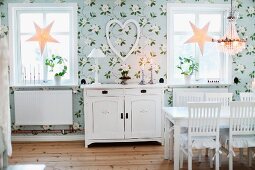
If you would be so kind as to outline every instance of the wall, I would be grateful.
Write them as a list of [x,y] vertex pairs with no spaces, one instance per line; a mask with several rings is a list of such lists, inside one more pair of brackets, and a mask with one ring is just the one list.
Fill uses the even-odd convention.
[[[17,2],[31,3],[54,2],[60,3],[69,2],[77,2],[79,6],[78,18],[79,34],[78,32],[79,45],[78,49],[79,59],[79,80],[84,79],[89,83],[94,82],[94,74],[91,70],[95,60],[86,57],[94,47],[101,48],[108,57],[98,60],[101,67],[99,81],[103,83],[114,83],[119,81],[120,74],[118,70],[121,64],[125,63],[131,65],[131,70],[129,74],[132,79],[130,82],[137,83],[140,79],[140,69],[139,62],[141,58],[145,56],[148,58],[153,57],[155,65],[154,69],[155,71],[154,76],[156,83],[160,77],[166,78],[166,48],[167,44],[166,39],[167,26],[166,19],[166,6],[167,2],[189,3],[229,3],[229,0],[174,0],[170,1],[162,0],[73,0],[69,1],[65,0],[5,0],[7,1],[0,0],[0,7],[2,24],[8,25],[7,6],[8,3]],[[248,38],[247,47],[241,54],[234,56],[233,67],[233,79],[235,83],[230,87],[231,91],[237,95],[241,91],[249,91],[249,85],[252,77],[255,72],[254,68],[255,64],[254,53],[255,55],[255,3],[251,0],[242,1],[236,0],[234,3],[240,14],[240,18],[238,21],[239,34]],[[130,57],[124,62],[114,55],[107,44],[105,33],[105,27],[107,22],[113,18],[123,21],[131,18],[137,20],[141,27],[141,37],[138,47]],[[79,134],[84,132],[78,129],[83,129],[84,125],[83,101],[81,89],[79,93],[74,95],[74,124],[72,133]],[[134,41],[135,37],[134,29],[130,28],[124,33],[114,29],[112,37],[119,37],[117,38],[112,38],[112,42],[114,42],[117,49],[125,49],[126,52]],[[57,129],[65,129],[70,128],[65,126],[26,126],[22,127],[13,125],[13,131],[16,133],[30,135],[37,135],[39,131],[29,131],[32,130],[41,130],[45,133],[54,132],[58,135]],[[147,81],[149,77],[149,66],[147,63],[145,72]],[[167,93],[168,102],[171,103],[171,94]],[[12,109],[12,118],[14,113],[12,101],[11,107]]]

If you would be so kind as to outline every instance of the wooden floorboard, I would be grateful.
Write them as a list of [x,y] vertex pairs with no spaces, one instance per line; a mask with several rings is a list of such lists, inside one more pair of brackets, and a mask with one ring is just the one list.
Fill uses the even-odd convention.
[[[68,169],[77,170],[169,170],[173,169],[173,161],[163,160],[163,146],[156,143],[127,143],[95,144],[88,148],[84,148],[84,142],[80,141],[76,142],[25,142],[13,143],[13,154],[8,163],[13,165],[18,164],[45,164],[48,170],[70,170]],[[194,155],[193,162],[193,169],[202,170],[210,170],[208,157],[203,157],[201,163],[197,162],[198,158]],[[238,170],[255,169],[255,161],[253,161],[253,167],[248,169],[246,156],[241,164],[235,157],[234,169]],[[228,170],[228,164],[226,155],[223,155],[223,160],[221,170]],[[183,170],[187,170],[187,161],[185,161]]]

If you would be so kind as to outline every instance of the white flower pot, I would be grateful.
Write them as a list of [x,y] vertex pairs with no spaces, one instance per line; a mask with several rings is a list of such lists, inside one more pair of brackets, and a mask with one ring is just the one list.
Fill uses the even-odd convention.
[[191,75],[184,75],[184,78],[185,84],[190,84],[191,79]]
[[56,85],[60,85],[61,83],[61,76],[54,76],[55,84]]

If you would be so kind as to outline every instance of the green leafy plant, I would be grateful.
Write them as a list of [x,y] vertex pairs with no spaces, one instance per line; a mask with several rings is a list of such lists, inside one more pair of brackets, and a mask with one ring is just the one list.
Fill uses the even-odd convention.
[[182,57],[180,56],[179,58],[180,62],[178,66],[177,64],[177,68],[181,70],[181,74],[186,75],[192,75],[194,71],[198,71],[199,64],[195,61],[195,59],[190,56],[191,57]]
[[50,69],[49,71],[52,72],[54,72],[54,68],[58,65],[63,67],[64,68],[60,71],[55,73],[55,76],[61,76],[61,77],[65,75],[67,72],[67,65],[66,67],[65,62],[63,58],[64,57],[60,57],[62,56],[52,54],[52,56],[51,57],[46,59],[45,61],[45,65],[51,68]]

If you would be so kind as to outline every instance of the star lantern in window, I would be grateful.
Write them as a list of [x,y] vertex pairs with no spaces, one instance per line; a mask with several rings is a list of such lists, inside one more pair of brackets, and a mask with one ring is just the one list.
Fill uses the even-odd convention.
[[191,22],[190,23],[190,24],[192,28],[193,32],[193,36],[187,40],[184,44],[191,43],[198,43],[198,45],[200,49],[202,56],[204,52],[204,46],[206,42],[212,42],[212,37],[208,36],[208,32],[209,24],[210,24],[209,22],[202,28],[201,29],[197,27]]
[[50,35],[50,32],[52,27],[54,23],[54,21],[49,24],[49,25],[44,28],[39,27],[37,23],[36,25],[35,21],[34,24],[36,32],[32,37],[27,40],[28,41],[38,41],[40,48],[41,55],[43,54],[45,47],[48,42],[58,43],[58,41]]

